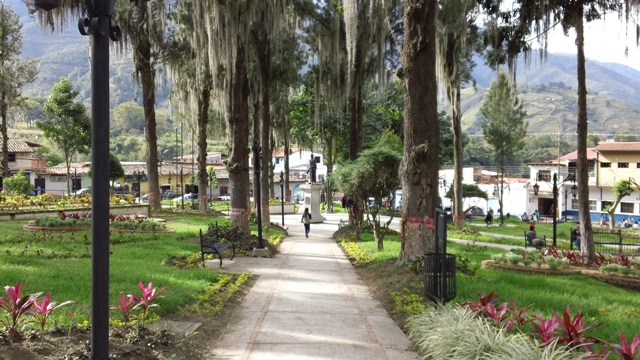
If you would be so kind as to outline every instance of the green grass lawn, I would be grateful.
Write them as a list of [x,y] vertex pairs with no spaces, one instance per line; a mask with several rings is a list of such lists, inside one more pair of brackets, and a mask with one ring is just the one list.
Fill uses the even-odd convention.
[[[583,310],[585,325],[602,321],[601,326],[592,330],[589,334],[613,343],[619,342],[620,333],[624,332],[627,336],[638,333],[637,319],[640,315],[640,297],[637,293],[624,290],[581,275],[563,276],[527,275],[515,272],[485,269],[478,269],[476,277],[470,277],[457,272],[457,296],[454,302],[459,302],[477,299],[477,290],[486,294],[493,292],[499,295],[502,302],[514,299],[519,308],[532,305],[532,316],[536,310],[548,316],[554,311],[561,313],[568,305],[573,315],[579,310]],[[386,236],[384,242],[384,251],[377,253],[372,234],[363,234],[363,241],[355,243],[373,259],[367,266],[375,266],[375,262],[397,258],[400,250],[400,244],[396,236]],[[491,258],[491,255],[502,252],[503,250],[478,245],[465,245],[448,242],[448,252],[477,262]]]
[[[220,276],[217,272],[199,267],[182,269],[169,265],[171,257],[199,254],[198,231],[212,222],[226,223],[227,219],[208,216],[178,216],[167,214],[167,226],[176,232],[142,233],[126,233],[113,230],[111,236],[109,303],[116,304],[120,293],[140,293],[137,282],[142,281],[145,285],[151,281],[156,288],[169,287],[157,302],[160,306],[154,310],[160,315],[176,311],[183,305],[193,302],[206,287]],[[90,315],[91,299],[91,247],[89,230],[73,234],[52,232],[45,237],[42,232],[27,232],[22,230],[23,221],[8,221],[1,224],[4,233],[0,237],[0,286],[14,286],[18,283],[23,283],[23,294],[40,292],[51,293],[52,301],[61,302],[71,300],[76,302],[52,314],[52,318],[62,325],[69,324],[70,319],[64,313],[79,311],[77,321],[89,320]],[[119,314],[113,313],[111,317],[120,319]],[[1,296],[7,296],[1,289]]]

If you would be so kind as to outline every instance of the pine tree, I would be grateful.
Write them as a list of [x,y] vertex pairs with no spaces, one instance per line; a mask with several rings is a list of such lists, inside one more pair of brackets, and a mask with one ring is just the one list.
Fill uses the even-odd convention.
[[491,146],[495,160],[499,167],[502,181],[500,182],[499,195],[500,216],[503,220],[503,198],[505,167],[506,161],[511,158],[524,144],[523,140],[529,123],[524,121],[526,114],[522,105],[517,98],[512,95],[512,90],[506,74],[501,71],[498,76],[497,81],[493,83],[485,99],[480,111],[485,120],[482,124],[483,134],[487,142]]

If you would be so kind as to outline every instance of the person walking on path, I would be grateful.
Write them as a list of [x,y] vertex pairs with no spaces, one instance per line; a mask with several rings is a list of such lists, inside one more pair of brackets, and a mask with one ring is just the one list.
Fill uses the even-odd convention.
[[308,208],[305,208],[301,221],[304,225],[305,231],[305,235],[307,239],[310,231],[310,224],[312,216],[311,215]]

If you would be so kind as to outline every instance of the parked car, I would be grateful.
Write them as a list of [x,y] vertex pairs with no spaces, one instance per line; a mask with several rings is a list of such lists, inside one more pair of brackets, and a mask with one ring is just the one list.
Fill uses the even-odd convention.
[[175,206],[181,205],[184,199],[184,203],[197,203],[198,201],[198,194],[196,193],[189,193],[182,196],[179,196],[171,200],[172,204]]
[[466,214],[469,214],[473,216],[484,216],[485,214],[483,209],[479,207],[475,206],[471,206],[473,207],[470,207],[466,210],[465,211]]
[[220,195],[222,196],[218,196],[217,199],[219,201],[230,201],[230,196],[228,195]]
[[181,195],[177,193],[172,190],[166,190],[165,192],[161,194],[161,198],[164,199],[172,199]]
[[86,187],[88,188],[83,188],[79,189],[74,192],[73,193],[74,196],[78,196],[87,194],[91,194],[92,192],[92,191],[91,187]]

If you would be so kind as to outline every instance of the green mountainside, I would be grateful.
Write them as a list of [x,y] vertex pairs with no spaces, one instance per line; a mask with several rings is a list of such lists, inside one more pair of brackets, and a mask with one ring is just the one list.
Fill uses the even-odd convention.
[[[517,65],[517,76],[519,95],[528,114],[528,133],[556,135],[561,132],[567,141],[573,142],[575,138],[577,97],[576,62],[575,55],[549,54],[543,63],[535,54],[527,65],[521,60]],[[88,103],[91,95],[90,66],[90,38],[80,35],[74,22],[52,33],[37,26],[35,17],[29,14],[22,0],[3,0],[20,16],[23,27],[23,58],[37,58],[40,63],[38,80],[25,89],[25,95],[46,97],[54,83],[62,76],[68,77],[80,93],[80,99]],[[600,134],[601,139],[610,138],[623,131],[635,134],[640,133],[639,111],[640,107],[640,72],[619,64],[601,63],[587,60],[589,128],[591,133]],[[477,58],[473,76],[477,89],[465,89],[462,96],[463,126],[468,135],[480,135],[482,118],[479,112],[486,90],[496,76],[495,71],[487,67],[481,59]],[[128,101],[140,102],[140,89],[136,86],[133,74],[133,66],[130,56],[116,55],[112,49],[111,62],[111,87],[110,100],[112,108],[118,104]],[[159,76],[158,83],[163,86],[156,90],[158,108],[166,107],[169,82]]]
[[[561,133],[563,139],[574,143],[577,123],[577,96],[575,88],[542,86],[533,86],[529,88],[521,85],[518,96],[527,112],[526,122],[529,121],[528,135],[548,134],[556,136]],[[588,101],[589,133],[599,136],[601,140],[612,137],[623,132],[628,132],[636,134],[640,132],[640,109],[622,101],[613,99],[597,94],[589,94]],[[482,134],[481,124],[484,119],[480,113],[480,109],[487,89],[474,89],[464,89],[462,97],[463,128],[468,135]]]

